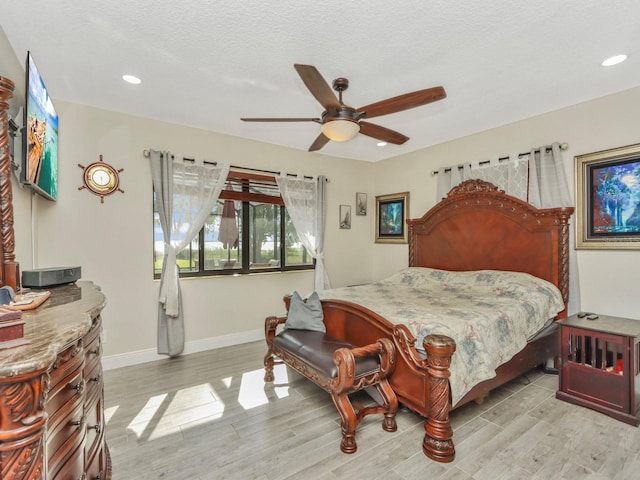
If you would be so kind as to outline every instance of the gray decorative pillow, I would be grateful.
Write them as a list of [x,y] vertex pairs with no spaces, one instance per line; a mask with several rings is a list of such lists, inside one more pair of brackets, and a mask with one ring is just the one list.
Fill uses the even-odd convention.
[[321,303],[318,295],[315,291],[307,298],[306,303],[296,290],[292,295],[288,312],[287,319],[284,326],[285,329],[292,329],[311,330],[315,331],[326,332],[326,328],[323,321],[323,312]]

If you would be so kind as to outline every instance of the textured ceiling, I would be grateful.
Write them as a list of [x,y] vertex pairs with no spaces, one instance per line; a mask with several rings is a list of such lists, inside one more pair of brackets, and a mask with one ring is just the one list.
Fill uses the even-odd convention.
[[[640,85],[640,0],[598,0],[453,2],[449,0],[424,0],[314,1],[302,0],[218,2],[204,0],[54,1],[16,0],[2,6],[0,23],[21,61],[30,50],[53,98],[73,102],[300,149],[303,156],[323,154],[369,161],[377,161]],[[329,83],[336,77],[347,77],[351,85],[342,98],[346,104],[357,107],[408,92],[443,84],[449,96],[439,102],[371,120],[376,123],[411,137],[405,145],[377,147],[374,139],[361,135],[347,143],[330,143],[318,153],[305,152],[319,133],[317,123],[244,123],[239,117],[319,117],[323,109],[311,95],[292,66],[297,63],[314,65]],[[630,58],[620,66],[604,68],[599,65],[604,58],[621,52]],[[139,76],[143,83],[135,87],[120,80],[125,72]]]

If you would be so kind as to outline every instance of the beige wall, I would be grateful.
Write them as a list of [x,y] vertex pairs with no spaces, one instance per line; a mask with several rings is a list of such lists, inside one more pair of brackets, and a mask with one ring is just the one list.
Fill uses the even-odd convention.
[[[437,177],[430,173],[442,166],[488,159],[493,155],[504,156],[514,152],[526,152],[533,146],[549,144],[555,141],[568,143],[569,149],[562,153],[573,196],[575,174],[574,157],[586,153],[632,144],[640,143],[640,116],[637,109],[640,104],[640,87],[480,133],[375,164],[375,195],[410,190],[410,217],[420,216],[435,203]],[[578,250],[577,255],[582,309],[640,319],[639,281],[640,277],[640,251],[608,251]],[[407,246],[374,245],[374,279],[382,278],[407,264]]]
[[[328,211],[325,244],[327,269],[332,283],[337,286],[366,281],[371,278],[372,217],[353,217],[351,230],[339,230],[338,225],[339,204],[354,205],[356,191],[372,192],[372,165],[277,147],[204,131],[115,113],[58,101],[56,105],[60,118],[59,200],[54,204],[37,197],[36,266],[41,267],[60,265],[82,265],[83,277],[102,286],[109,300],[103,316],[107,337],[105,356],[153,348],[155,342],[158,283],[152,279],[152,186],[148,159],[143,156],[143,149],[163,149],[213,161],[226,159],[234,165],[312,175],[323,174],[327,176]],[[297,289],[305,295],[313,290],[313,272],[292,272],[284,274],[257,274],[249,276],[189,279],[182,282],[187,341],[201,343],[230,335],[240,340],[246,332],[260,333],[266,316],[283,313],[282,295]],[[77,190],[82,184],[82,170],[77,164],[85,165],[98,160],[99,156],[117,168],[122,168],[121,185],[125,193],[116,193],[106,198],[104,204],[86,190]]]

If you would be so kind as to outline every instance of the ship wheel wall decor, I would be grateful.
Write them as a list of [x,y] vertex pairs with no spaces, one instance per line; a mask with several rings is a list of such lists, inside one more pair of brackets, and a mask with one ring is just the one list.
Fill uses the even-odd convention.
[[119,175],[125,168],[117,169],[103,161],[103,156],[99,155],[99,161],[91,163],[86,167],[80,164],[77,165],[83,169],[83,185],[77,188],[78,190],[87,189],[92,193],[100,197],[102,203],[104,203],[104,197],[112,194],[118,191],[124,194],[124,190],[119,187]]

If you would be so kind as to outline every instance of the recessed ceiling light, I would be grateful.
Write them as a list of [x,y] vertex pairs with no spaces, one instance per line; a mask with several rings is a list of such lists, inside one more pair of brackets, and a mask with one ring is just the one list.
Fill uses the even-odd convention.
[[136,85],[141,83],[141,79],[133,75],[130,75],[126,74],[122,76],[123,80],[131,84],[132,84]]
[[616,55],[608,58],[601,63],[602,66],[612,66],[620,63],[626,60],[627,59],[627,55],[623,54],[619,55]]
[[387,144],[387,142],[381,142],[383,141],[379,142],[378,141],[377,146],[382,147],[386,146]]

